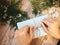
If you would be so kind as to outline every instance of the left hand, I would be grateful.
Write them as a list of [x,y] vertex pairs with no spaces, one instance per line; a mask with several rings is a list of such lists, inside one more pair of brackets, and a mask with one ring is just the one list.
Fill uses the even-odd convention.
[[31,26],[32,27],[26,26],[20,29],[21,30],[16,30],[15,33],[15,38],[20,44],[21,45],[30,45],[31,42],[33,38],[33,27]]

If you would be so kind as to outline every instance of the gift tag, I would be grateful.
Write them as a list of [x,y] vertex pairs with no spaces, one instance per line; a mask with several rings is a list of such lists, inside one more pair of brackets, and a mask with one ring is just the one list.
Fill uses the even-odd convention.
[[44,15],[42,16],[41,16],[28,20],[22,22],[18,22],[17,25],[19,30],[23,27],[27,25],[29,26],[33,26],[37,29],[34,30],[34,38],[41,36],[47,35],[46,34],[40,24],[40,22],[44,19],[48,18],[48,15]]

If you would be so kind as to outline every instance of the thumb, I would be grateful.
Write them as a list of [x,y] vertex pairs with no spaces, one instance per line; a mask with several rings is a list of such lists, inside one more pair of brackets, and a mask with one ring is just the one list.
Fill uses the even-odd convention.
[[18,35],[19,31],[17,29],[15,32],[14,38],[16,38]]
[[27,34],[29,30],[29,26],[25,26],[23,30],[25,31],[22,31],[26,34]]

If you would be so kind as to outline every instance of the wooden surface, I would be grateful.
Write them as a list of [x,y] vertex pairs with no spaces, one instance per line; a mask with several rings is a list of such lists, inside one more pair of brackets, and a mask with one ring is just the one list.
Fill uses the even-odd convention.
[[13,38],[14,32],[14,27],[12,30],[9,25],[10,24],[0,24],[0,45],[11,45],[11,42]]

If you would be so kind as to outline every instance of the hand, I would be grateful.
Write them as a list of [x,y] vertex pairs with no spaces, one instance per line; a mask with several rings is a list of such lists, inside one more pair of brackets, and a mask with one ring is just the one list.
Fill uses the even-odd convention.
[[33,27],[26,26],[20,29],[21,30],[16,30],[15,33],[15,38],[20,44],[21,45],[30,45],[31,42],[33,38]]
[[41,22],[41,26],[42,26],[45,32],[54,37],[58,39],[60,39],[60,32],[58,23],[56,19],[54,18],[50,18],[52,19],[45,19]]

